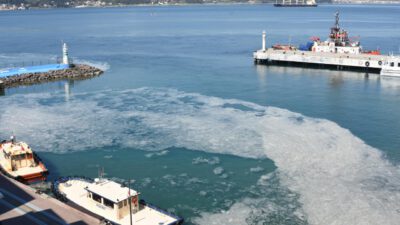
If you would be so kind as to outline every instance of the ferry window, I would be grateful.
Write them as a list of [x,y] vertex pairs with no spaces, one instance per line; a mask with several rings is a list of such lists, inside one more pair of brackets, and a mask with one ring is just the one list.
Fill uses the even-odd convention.
[[113,202],[109,200],[104,198],[103,201],[104,201],[104,205],[108,207],[113,208],[114,207],[114,203]]
[[118,203],[118,207],[121,208],[123,207],[123,202],[122,201]]
[[394,62],[391,62],[390,65],[392,67],[394,67]]
[[124,200],[123,202],[125,207],[127,204],[127,200]]
[[101,203],[101,196],[98,195],[94,193],[92,193],[92,199],[100,203]]

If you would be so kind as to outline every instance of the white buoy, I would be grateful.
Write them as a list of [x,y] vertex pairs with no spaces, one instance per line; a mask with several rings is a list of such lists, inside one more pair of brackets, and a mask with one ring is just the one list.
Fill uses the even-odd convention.
[[71,64],[69,62],[68,52],[68,48],[66,43],[63,43],[63,61],[62,59],[63,64],[67,64],[67,65]]
[[262,51],[266,51],[266,33],[264,30],[262,33]]

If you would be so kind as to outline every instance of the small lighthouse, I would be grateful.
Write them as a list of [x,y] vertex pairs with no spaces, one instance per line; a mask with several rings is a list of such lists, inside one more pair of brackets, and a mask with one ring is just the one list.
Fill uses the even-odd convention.
[[263,31],[262,34],[262,51],[266,51],[266,31]]
[[69,59],[68,52],[68,48],[66,43],[63,43],[63,47],[62,50],[63,52],[62,63],[68,65],[70,64]]

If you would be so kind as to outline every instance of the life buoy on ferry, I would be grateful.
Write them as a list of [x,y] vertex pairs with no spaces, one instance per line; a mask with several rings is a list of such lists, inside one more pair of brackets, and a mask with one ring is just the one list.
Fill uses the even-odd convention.
[[370,64],[368,60],[366,63],[365,61],[365,66],[368,67],[370,66]]
[[382,61],[378,61],[378,65],[382,65]]
[[132,202],[136,207],[138,203],[138,199],[137,196],[133,196],[132,198]]

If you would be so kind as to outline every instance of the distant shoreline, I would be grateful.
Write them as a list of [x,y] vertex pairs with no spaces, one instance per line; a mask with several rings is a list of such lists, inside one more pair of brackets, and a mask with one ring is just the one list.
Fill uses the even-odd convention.
[[[47,10],[56,9],[74,9],[97,8],[116,8],[139,7],[158,7],[181,6],[188,6],[199,5],[210,6],[214,5],[218,6],[231,5],[272,5],[275,3],[261,3],[255,2],[257,3],[243,2],[226,2],[222,3],[185,3],[163,4],[123,4],[113,5],[97,6],[89,5],[70,7],[31,7],[24,9],[0,9],[0,11],[15,11],[36,10],[40,10],[49,9]],[[328,3],[326,2],[322,3],[318,3],[318,5],[400,5],[400,1],[398,2],[387,2],[376,1],[372,2],[367,2],[369,3],[361,2],[346,2]]]

